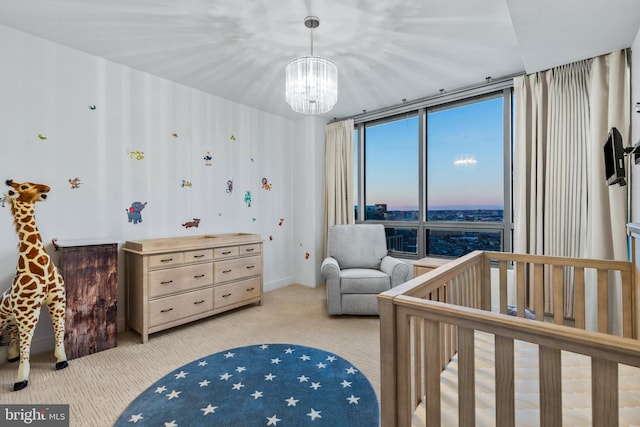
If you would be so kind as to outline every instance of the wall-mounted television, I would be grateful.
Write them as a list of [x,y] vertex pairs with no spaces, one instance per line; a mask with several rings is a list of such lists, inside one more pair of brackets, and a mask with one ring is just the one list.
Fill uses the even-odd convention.
[[607,184],[610,185],[618,184],[622,186],[626,185],[625,166],[625,151],[621,134],[615,127],[612,127],[603,146],[604,151],[605,171]]

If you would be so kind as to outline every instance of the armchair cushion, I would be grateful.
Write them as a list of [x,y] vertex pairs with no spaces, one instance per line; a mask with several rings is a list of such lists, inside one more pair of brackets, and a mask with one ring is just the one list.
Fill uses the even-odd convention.
[[351,269],[342,270],[340,276],[340,287],[341,293],[350,293],[362,294],[381,293],[391,288],[389,275],[381,271],[370,269],[353,268]]

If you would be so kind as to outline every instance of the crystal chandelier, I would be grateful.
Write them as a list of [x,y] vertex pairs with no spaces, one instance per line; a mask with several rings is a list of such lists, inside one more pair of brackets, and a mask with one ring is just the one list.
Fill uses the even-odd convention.
[[313,29],[319,26],[319,18],[312,16],[307,16],[304,21],[305,26],[311,30],[311,54],[293,59],[286,65],[286,101],[294,111],[304,114],[321,114],[331,111],[337,100],[337,79],[338,75],[337,68],[333,62],[325,58],[313,55]]

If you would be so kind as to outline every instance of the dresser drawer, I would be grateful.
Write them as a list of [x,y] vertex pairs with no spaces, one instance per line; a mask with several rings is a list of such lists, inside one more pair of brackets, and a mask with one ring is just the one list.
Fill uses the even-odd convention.
[[152,327],[209,311],[213,309],[213,294],[210,288],[173,296],[154,300],[149,302],[149,319],[150,327]]
[[261,256],[250,256],[252,257],[247,257],[214,262],[214,281],[218,283],[230,281],[252,276],[257,275],[262,273],[262,260]]
[[261,253],[261,244],[253,244],[249,245],[245,245],[239,246],[239,255],[248,255],[257,254]]
[[224,306],[237,303],[254,298],[259,298],[261,294],[261,278],[259,277],[218,286],[214,286],[214,308],[217,309]]
[[217,259],[222,259],[235,257],[239,255],[239,250],[237,246],[232,246],[234,247],[227,247],[215,248],[214,251],[214,259],[219,260]]
[[195,265],[152,271],[148,273],[149,293],[150,298],[181,292],[213,284],[213,272],[212,263],[204,263]]
[[177,252],[175,253],[170,253],[154,255],[149,255],[149,268],[151,269],[181,265],[183,262],[183,252]]
[[209,249],[200,250],[190,251],[184,252],[184,263],[200,262],[211,261],[213,258],[213,250]]

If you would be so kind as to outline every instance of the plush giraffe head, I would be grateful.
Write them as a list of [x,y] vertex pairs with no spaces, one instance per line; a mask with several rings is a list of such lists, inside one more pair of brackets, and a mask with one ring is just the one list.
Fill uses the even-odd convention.
[[6,180],[6,184],[11,187],[6,193],[7,199],[15,200],[27,203],[33,203],[47,199],[47,194],[50,190],[49,186],[42,184],[38,184],[27,182],[17,183],[12,180]]

